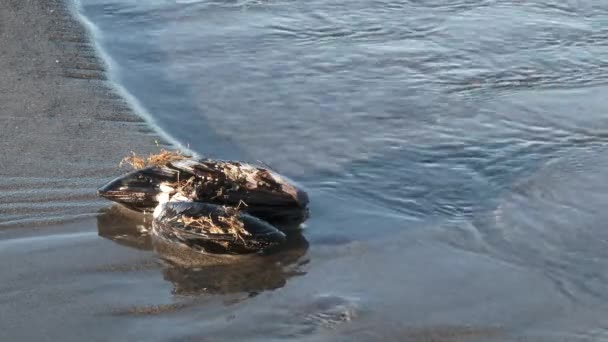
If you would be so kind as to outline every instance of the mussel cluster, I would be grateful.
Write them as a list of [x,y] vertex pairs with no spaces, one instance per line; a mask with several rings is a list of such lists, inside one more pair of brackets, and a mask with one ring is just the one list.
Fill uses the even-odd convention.
[[100,188],[98,195],[121,204],[130,209],[141,212],[153,212],[152,232],[154,237],[165,242],[176,244],[201,252],[215,254],[243,254],[267,251],[284,243],[288,234],[308,217],[308,196],[304,191],[269,169],[241,162],[204,159],[180,158],[158,165],[144,167],[117,178]]

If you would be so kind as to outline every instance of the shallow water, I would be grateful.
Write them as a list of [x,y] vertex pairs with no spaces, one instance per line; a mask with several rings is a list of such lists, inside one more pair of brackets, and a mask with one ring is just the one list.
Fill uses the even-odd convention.
[[[83,14],[97,26],[99,42],[112,59],[110,76],[131,92],[164,131],[202,155],[262,161],[299,182],[311,195],[311,217],[304,232],[305,243],[292,246],[280,260],[253,261],[251,274],[236,265],[210,266],[197,270],[161,266],[144,235],[121,233],[121,220],[75,223],[75,234],[57,235],[55,241],[71,248],[54,247],[28,240],[28,247],[40,254],[40,263],[69,257],[80,250],[115,254],[127,268],[105,272],[99,269],[73,280],[75,269],[56,268],[49,276],[65,296],[81,296],[91,312],[75,330],[96,324],[119,327],[123,335],[98,328],[96,335],[165,340],[269,340],[289,338],[300,340],[484,340],[608,341],[608,278],[608,235],[603,224],[607,199],[608,121],[605,97],[608,87],[608,5],[598,1],[284,1],[185,1],[81,0]],[[20,258],[19,240],[5,234],[0,251],[1,258]],[[82,257],[82,267],[95,268],[99,259]],[[81,312],[82,307],[66,305],[66,312]],[[62,331],[49,328],[51,336],[62,336]],[[137,268],[141,258],[150,267]],[[156,304],[169,310],[149,310]],[[14,269],[1,271],[21,277]],[[104,239],[90,233],[97,228]]]

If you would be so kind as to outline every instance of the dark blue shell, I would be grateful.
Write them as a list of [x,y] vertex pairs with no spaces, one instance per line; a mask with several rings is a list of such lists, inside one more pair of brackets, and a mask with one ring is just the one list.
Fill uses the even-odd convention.
[[[181,180],[191,179],[187,193],[181,194],[192,201],[231,206],[238,206],[243,203],[247,204],[243,209],[252,215],[270,221],[288,219],[305,219],[307,214],[308,197],[306,193],[285,179],[266,169],[236,162],[187,159],[171,162],[164,166],[156,166],[134,171],[113,180],[99,189],[98,194],[103,197],[124,205],[134,210],[152,212],[158,204],[157,195],[161,193],[160,187],[162,183],[175,183]],[[226,165],[234,167],[244,167],[244,177],[238,181],[233,180],[226,172]]]
[[[243,254],[263,251],[284,243],[286,239],[285,235],[269,223],[243,212],[239,212],[232,208],[212,204],[196,202],[169,202],[162,205],[159,215],[153,220],[153,231],[156,236],[163,239],[209,253],[226,254]],[[184,224],[185,221],[202,217],[211,220],[215,226],[227,226],[222,219],[231,218],[238,221],[240,234],[236,234],[225,231],[219,231],[210,224],[200,224],[196,226]]]

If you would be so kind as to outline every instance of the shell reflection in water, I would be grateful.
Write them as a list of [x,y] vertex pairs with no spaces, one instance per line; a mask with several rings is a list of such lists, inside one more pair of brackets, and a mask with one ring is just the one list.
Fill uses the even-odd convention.
[[152,228],[152,218],[116,205],[102,212],[98,217],[98,235],[121,245],[145,251],[156,251],[161,259],[159,266],[162,270],[163,278],[173,284],[173,293],[181,295],[217,294],[247,293],[251,295],[283,287],[291,277],[305,274],[304,268],[308,261],[306,257],[308,243],[304,236],[293,228],[297,223],[292,222],[290,227],[284,227],[292,233],[287,235],[287,241],[278,248],[270,251],[265,255],[216,255],[203,253],[184,247],[153,238],[150,232]]

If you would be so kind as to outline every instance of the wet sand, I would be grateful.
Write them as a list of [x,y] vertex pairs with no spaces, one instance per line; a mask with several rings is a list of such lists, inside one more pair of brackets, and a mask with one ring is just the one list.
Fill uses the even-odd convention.
[[146,153],[157,149],[154,142],[160,139],[141,118],[133,113],[127,103],[110,87],[104,68],[87,36],[87,32],[72,15],[61,0],[7,0],[0,3],[0,139],[0,147],[3,152],[0,156],[0,227],[60,222],[84,216],[93,216],[104,203],[95,197],[96,188],[119,173],[118,161],[131,150]]

